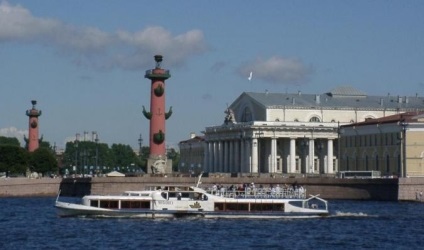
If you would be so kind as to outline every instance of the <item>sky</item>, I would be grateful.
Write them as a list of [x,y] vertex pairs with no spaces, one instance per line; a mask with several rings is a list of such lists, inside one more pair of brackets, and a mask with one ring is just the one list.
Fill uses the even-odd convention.
[[24,113],[32,107],[31,100],[37,100],[37,108],[43,112],[38,121],[43,140],[63,150],[67,141],[74,141],[76,134],[97,132],[100,142],[125,144],[138,149],[140,134],[144,145],[148,145],[149,121],[142,115],[142,107],[150,108],[150,80],[144,77],[145,71],[155,67],[154,54],[163,55],[162,67],[170,70],[171,76],[166,82],[166,108],[172,107],[173,113],[166,123],[166,146],[176,148],[180,141],[188,139],[191,132],[201,135],[205,127],[222,125],[226,108],[244,92],[279,92],[319,94],[326,93],[339,86],[351,86],[370,95],[396,95],[407,96],[424,95],[423,63],[424,55],[424,0],[372,0],[320,0],[283,1],[279,0],[258,1],[252,0],[177,1],[97,0],[0,0],[0,136],[16,137],[23,143],[23,136],[28,134],[28,118]]

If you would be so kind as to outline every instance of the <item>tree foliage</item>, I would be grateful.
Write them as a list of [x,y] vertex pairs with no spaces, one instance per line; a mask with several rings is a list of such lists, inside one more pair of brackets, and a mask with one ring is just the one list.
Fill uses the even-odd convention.
[[168,150],[167,157],[170,159],[172,159],[172,167],[173,171],[178,171],[178,169],[180,158],[180,154],[173,148],[172,148]]
[[9,174],[25,175],[26,170],[28,165],[29,159],[29,154],[26,150],[21,147],[12,145],[0,145],[0,172],[5,172]]
[[19,147],[20,145],[20,144],[19,140],[15,137],[8,137],[0,136],[0,145],[8,145],[15,146]]
[[58,169],[58,166],[56,158],[51,149],[43,147],[41,147],[34,151],[35,152],[30,153],[30,169],[32,172],[36,172],[41,173],[45,175],[53,173],[57,173]]
[[[147,162],[150,152],[149,147],[142,147],[141,152],[134,152],[130,145],[118,144],[114,144],[110,147],[105,143],[98,143],[90,141],[76,141],[72,142],[67,142],[62,161],[63,166],[69,169],[73,169],[74,165],[77,173],[81,173],[82,166],[86,166],[91,169],[91,165],[96,169],[102,169],[106,171],[118,170],[124,172],[130,167],[133,169],[142,170],[146,172],[147,168]],[[179,162],[179,153],[173,149],[169,149],[167,157],[173,160],[173,169],[176,170]]]

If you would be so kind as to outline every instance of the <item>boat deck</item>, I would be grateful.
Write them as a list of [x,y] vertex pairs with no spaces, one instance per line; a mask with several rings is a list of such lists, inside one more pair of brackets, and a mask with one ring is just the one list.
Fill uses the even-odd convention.
[[241,191],[239,190],[227,190],[225,189],[221,190],[217,190],[210,188],[206,190],[210,194],[221,196],[227,198],[250,199],[306,199],[306,189],[303,188],[294,190],[290,188],[282,188],[279,190],[272,190],[268,188],[247,188]]

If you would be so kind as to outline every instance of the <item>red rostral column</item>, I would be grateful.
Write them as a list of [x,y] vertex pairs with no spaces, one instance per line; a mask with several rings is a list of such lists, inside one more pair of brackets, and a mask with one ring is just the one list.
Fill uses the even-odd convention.
[[27,144],[28,151],[31,152],[35,151],[39,146],[39,140],[40,142],[39,135],[39,128],[38,117],[42,114],[41,110],[37,110],[35,107],[37,103],[36,99],[31,101],[32,105],[32,109],[26,111],[26,114],[29,118],[29,133],[28,138],[24,138]]
[[146,118],[150,120],[150,130],[149,137],[150,153],[148,161],[148,173],[163,173],[172,171],[172,163],[169,159],[167,161],[165,139],[165,120],[171,116],[172,112],[172,106],[167,113],[165,110],[165,80],[171,77],[169,70],[161,69],[161,63],[163,58],[161,55],[154,56],[156,63],[155,69],[147,70],[145,76],[147,78],[151,80],[151,95],[150,112],[147,112],[143,105],[143,113]]

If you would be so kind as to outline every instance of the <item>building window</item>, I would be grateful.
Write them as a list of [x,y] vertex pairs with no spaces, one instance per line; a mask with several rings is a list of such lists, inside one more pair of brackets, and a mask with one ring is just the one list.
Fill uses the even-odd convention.
[[379,159],[377,154],[376,157],[376,170],[379,170]]
[[310,122],[320,122],[320,118],[315,116],[313,117],[311,117],[309,121]]
[[390,172],[390,158],[388,154],[386,157],[386,173],[389,174]]
[[365,168],[367,172],[369,170],[368,161],[368,155],[366,155],[365,158]]
[[346,170],[349,171],[349,157],[346,157]]

